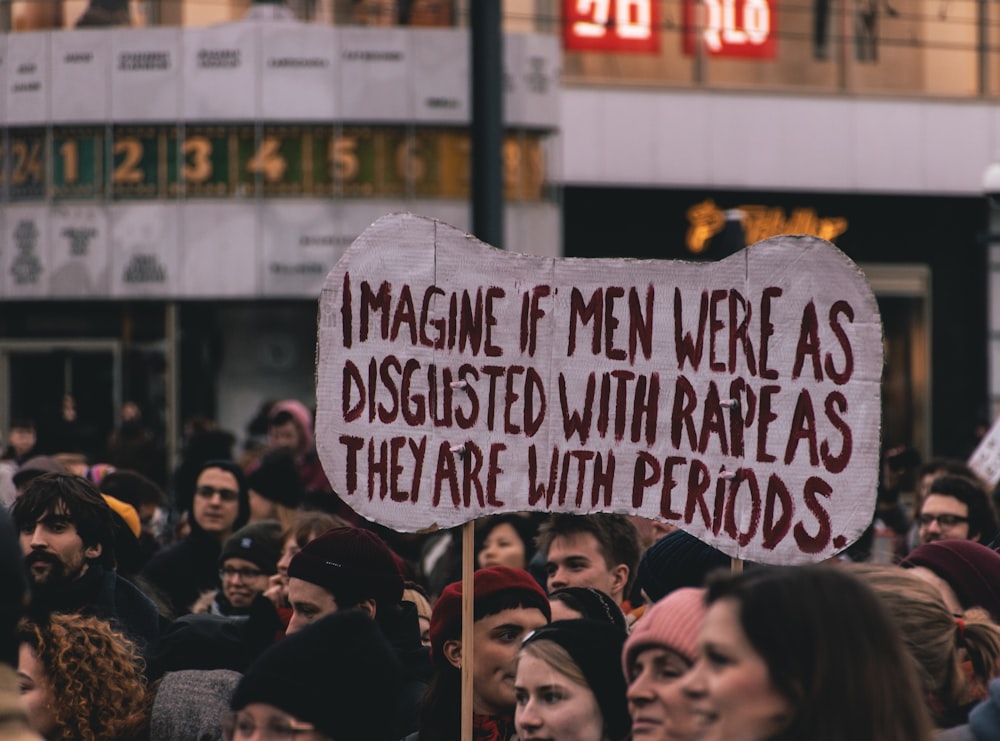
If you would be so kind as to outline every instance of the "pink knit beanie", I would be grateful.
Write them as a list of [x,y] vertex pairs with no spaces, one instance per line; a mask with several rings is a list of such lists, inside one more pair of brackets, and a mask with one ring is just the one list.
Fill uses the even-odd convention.
[[696,656],[696,640],[706,612],[704,600],[705,588],[682,588],[672,592],[646,610],[643,615],[634,626],[624,646],[622,659],[624,672],[628,676],[628,667],[641,650],[656,646],[672,649],[693,663]]

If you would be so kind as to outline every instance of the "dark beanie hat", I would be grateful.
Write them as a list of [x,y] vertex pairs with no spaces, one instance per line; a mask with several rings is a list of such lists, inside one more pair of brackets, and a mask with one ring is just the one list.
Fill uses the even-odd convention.
[[607,594],[593,587],[566,587],[554,591],[549,594],[550,603],[557,600],[561,601],[570,608],[581,614],[583,618],[611,623],[620,629],[625,636],[629,633],[626,618],[619,605]]
[[286,637],[263,652],[246,671],[229,704],[234,711],[253,703],[270,704],[338,741],[396,741],[393,729],[396,719],[387,709],[397,707],[401,690],[402,670],[390,646],[374,621],[361,611],[345,610],[331,614]]
[[627,684],[622,671],[621,658],[625,637],[624,633],[608,622],[584,619],[557,621],[534,631],[525,639],[523,646],[547,640],[562,646],[582,672],[601,709],[608,738],[614,740],[627,738],[631,727],[631,722],[626,700]]
[[401,601],[404,581],[394,554],[379,536],[365,529],[353,527],[342,527],[329,530],[308,543],[293,558],[288,568],[288,576],[315,584],[329,591],[336,599],[340,607],[350,607],[367,598],[374,598],[378,604],[394,604]]
[[917,547],[900,564],[905,568],[923,566],[934,572],[950,585],[964,608],[980,607],[988,611],[994,620],[1000,620],[1000,554],[977,542],[957,539],[945,539],[931,542]]
[[266,454],[261,460],[259,465],[248,477],[248,487],[264,498],[290,508],[296,508],[301,504],[306,492],[291,452],[281,449]]
[[637,586],[644,590],[651,601],[656,602],[675,590],[684,587],[702,587],[707,574],[716,569],[730,566],[730,557],[682,530],[675,530],[662,537],[646,550],[640,560],[637,571]]
[[[474,601],[478,603],[491,597],[509,596],[513,604],[517,600],[522,606],[540,609],[547,621],[551,619],[551,609],[547,597],[533,577],[524,570],[501,566],[494,566],[478,570],[474,574]],[[432,659],[436,662],[443,661],[443,645],[461,624],[462,602],[462,582],[458,581],[447,585],[433,607],[429,630]]]
[[238,530],[225,541],[218,562],[220,568],[229,558],[240,558],[251,562],[269,576],[277,572],[277,563],[281,556],[282,544],[281,540],[282,526],[278,521],[267,520],[248,524]]

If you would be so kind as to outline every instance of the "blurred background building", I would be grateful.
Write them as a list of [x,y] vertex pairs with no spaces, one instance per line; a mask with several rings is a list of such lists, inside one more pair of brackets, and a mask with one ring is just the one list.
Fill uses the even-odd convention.
[[[469,3],[474,0],[21,0],[0,3],[2,189],[0,193],[0,428],[19,415],[58,417],[64,392],[76,395],[78,414],[103,434],[112,430],[124,401],[134,400],[173,450],[184,420],[199,413],[241,431],[264,398],[313,398],[316,303],[325,274],[358,233],[382,214],[407,209],[469,228]],[[716,259],[774,233],[809,233],[832,240],[862,267],[879,299],[885,329],[884,443],[914,447],[923,454],[967,455],[1000,392],[1000,365],[990,362],[991,328],[1000,332],[1000,310],[989,311],[990,265],[982,171],[1000,155],[1000,10],[980,0],[505,0],[503,7],[505,249],[544,255]]]

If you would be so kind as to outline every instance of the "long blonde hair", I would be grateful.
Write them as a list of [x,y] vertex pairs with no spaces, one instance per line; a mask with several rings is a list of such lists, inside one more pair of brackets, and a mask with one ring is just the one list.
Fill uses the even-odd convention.
[[[872,588],[885,605],[916,665],[924,691],[937,700],[943,710],[957,708],[979,698],[990,680],[997,675],[1000,658],[1000,627],[993,624],[984,610],[972,608],[959,617],[952,614],[935,588],[915,575],[899,567],[856,564],[848,567]],[[970,680],[961,668],[965,659],[971,663],[974,677]]]

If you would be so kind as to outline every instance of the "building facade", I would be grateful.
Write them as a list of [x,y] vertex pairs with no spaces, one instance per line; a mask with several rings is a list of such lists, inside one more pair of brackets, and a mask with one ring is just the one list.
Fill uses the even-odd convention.
[[[188,417],[206,415],[239,435],[265,398],[313,399],[316,301],[326,272],[363,228],[386,212],[412,210],[469,228],[469,3],[446,0],[298,0],[287,3],[91,0],[10,3],[0,63],[4,164],[0,242],[0,427],[16,416],[56,416],[63,393],[73,393],[100,437],[109,433],[124,400],[136,400],[173,448]],[[1000,153],[1000,33],[987,4],[954,0],[841,4],[784,0],[510,0],[504,3],[505,248],[537,254],[717,260],[742,244],[785,231],[817,234],[833,241],[864,269],[881,304],[886,342],[883,442],[938,454],[965,455],[979,426],[992,418],[990,333],[989,274],[982,172]]]

